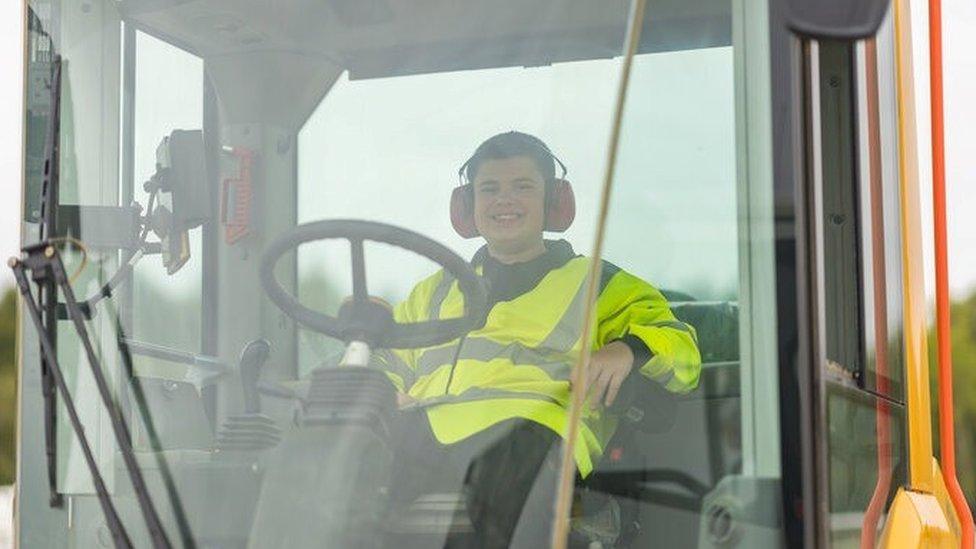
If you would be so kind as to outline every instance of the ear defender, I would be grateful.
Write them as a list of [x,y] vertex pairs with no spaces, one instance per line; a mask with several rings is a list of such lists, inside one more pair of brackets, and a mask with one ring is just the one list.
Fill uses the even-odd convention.
[[450,206],[450,216],[451,222],[456,232],[462,237],[466,239],[474,238],[479,235],[474,219],[474,209],[472,189],[471,184],[458,186],[452,191]]
[[550,195],[547,199],[547,208],[545,214],[545,231],[552,232],[564,232],[570,227],[575,218],[576,211],[575,198],[573,190],[570,183],[565,179],[560,178],[555,180],[550,189]]
[[[574,193],[570,183],[564,179],[556,179],[547,189],[547,193],[544,230],[548,232],[564,232],[570,227],[575,218],[576,210]],[[479,235],[474,219],[474,209],[472,187],[470,183],[455,188],[452,193],[450,205],[450,217],[453,228],[462,237],[466,239],[475,238]]]

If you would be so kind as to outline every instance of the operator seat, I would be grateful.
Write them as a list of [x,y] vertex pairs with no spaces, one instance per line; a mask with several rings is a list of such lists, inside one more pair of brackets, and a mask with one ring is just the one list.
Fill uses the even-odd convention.
[[[668,393],[655,384],[638,389],[640,408],[655,404],[669,414],[655,423],[628,423],[626,414],[593,473],[578,489],[614,497],[620,507],[621,531],[616,547],[664,546],[669,547],[697,547],[703,499],[723,478],[741,469],[741,441],[739,375],[738,304],[730,301],[703,302],[664,290],[676,318],[695,327],[703,363],[699,387],[688,394],[678,395]],[[591,495],[589,499],[596,507],[603,504],[599,498]]]
[[[673,395],[659,384],[640,375],[632,375],[623,386],[614,407],[621,418],[618,428],[593,472],[585,479],[577,479],[576,498],[577,518],[594,518],[605,512],[607,505],[616,505],[620,528],[616,542],[607,544],[580,530],[571,531],[570,547],[638,547],[663,533],[679,542],[675,546],[692,547],[697,545],[698,521],[702,500],[718,481],[739,467],[741,450],[736,434],[738,427],[738,305],[734,302],[699,302],[687,295],[665,291],[676,318],[695,327],[703,363],[700,387],[686,395]],[[431,539],[448,531],[457,539],[475,535],[462,494],[448,490],[422,496],[392,519],[391,533],[397,535],[398,548],[429,547]],[[670,522],[661,519],[650,507],[661,505],[695,515],[693,519]]]

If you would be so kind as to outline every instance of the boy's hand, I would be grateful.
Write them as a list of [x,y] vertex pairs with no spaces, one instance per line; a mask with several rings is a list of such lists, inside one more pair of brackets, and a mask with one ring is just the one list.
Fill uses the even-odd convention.
[[601,404],[607,407],[611,406],[616,398],[622,384],[633,368],[634,355],[629,346],[621,341],[614,341],[591,354],[588,375],[588,397],[591,403],[591,408],[596,408]]

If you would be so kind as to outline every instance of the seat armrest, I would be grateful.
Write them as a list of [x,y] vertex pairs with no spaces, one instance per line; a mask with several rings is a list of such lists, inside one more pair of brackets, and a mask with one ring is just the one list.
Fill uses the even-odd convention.
[[650,379],[634,371],[628,377],[621,386],[618,396],[614,403],[609,409],[613,413],[619,416],[622,423],[628,423],[633,428],[645,433],[666,432],[672,428],[676,420],[676,415],[678,396],[664,388],[661,384]]

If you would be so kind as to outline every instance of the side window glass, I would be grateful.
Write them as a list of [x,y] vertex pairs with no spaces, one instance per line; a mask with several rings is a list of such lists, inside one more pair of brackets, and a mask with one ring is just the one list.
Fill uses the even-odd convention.
[[821,195],[823,303],[822,320],[827,354],[823,374],[826,394],[827,442],[830,536],[835,544],[879,539],[887,506],[906,475],[902,373],[902,296],[899,185],[892,21],[890,15],[875,38],[857,43],[823,42],[816,44],[819,64],[819,111],[822,178],[818,183]]
[[823,242],[824,325],[828,371],[870,391],[901,400],[901,326],[900,211],[898,178],[893,46],[890,21],[872,42],[858,44],[823,41],[818,44],[822,179],[821,192],[822,208],[820,218]]
[[[750,141],[756,99],[739,84],[763,73],[761,53],[739,49],[748,32],[762,33],[761,19],[747,17],[729,38],[703,47],[676,50],[660,44],[664,33],[652,21],[645,22],[641,48],[634,60],[622,122],[603,257],[605,268],[618,273],[605,278],[597,307],[597,326],[614,324],[600,313],[628,286],[642,288],[642,321],[632,320],[627,337],[637,337],[650,348],[652,357],[662,353],[672,359],[668,369],[655,357],[640,365],[640,387],[626,406],[637,412],[621,420],[591,478],[578,485],[577,496],[584,506],[619,505],[624,523],[640,525],[632,546],[687,547],[726,543],[729,531],[745,527],[749,547],[778,546],[775,528],[756,538],[759,529],[726,521],[732,508],[749,507],[759,523],[774,525],[780,500],[777,410],[762,407],[777,400],[774,346],[758,346],[756,334],[776,332],[771,303],[773,287],[772,251],[770,213],[768,162],[761,145]],[[730,32],[744,13],[733,9]]]
[[[122,174],[123,195],[140,204],[144,214],[151,208],[152,228],[146,240],[160,243],[134,266],[131,286],[122,288],[131,305],[122,313],[123,325],[134,372],[138,378],[157,437],[163,447],[208,447],[213,440],[205,403],[212,380],[194,359],[202,350],[203,274],[202,226],[175,228],[189,208],[186,203],[174,203],[174,194],[165,190],[185,183],[175,168],[171,169],[172,157],[185,158],[187,149],[203,150],[194,139],[202,140],[204,89],[203,61],[198,57],[147,34],[137,30],[126,34],[128,57],[135,62],[124,71],[131,80],[130,128],[124,128],[122,140],[123,157],[132,160],[121,164],[131,172]],[[133,405],[132,434],[135,448],[148,449],[151,436],[143,421],[139,420]]]
[[[133,159],[132,198],[146,208],[151,201],[171,212],[173,206],[164,192],[152,197],[146,186],[166,163],[164,140],[176,130],[200,130],[203,118],[203,63],[200,58],[137,30],[135,34],[134,125],[133,135],[122,138],[131,140]],[[199,351],[201,344],[201,283],[202,277],[201,228],[194,228],[181,235],[171,235],[170,241],[184,240],[178,244],[188,256],[182,259],[170,256],[172,250],[144,257],[136,266],[133,283],[131,337],[140,342],[194,352]],[[183,366],[145,356],[137,356],[136,367],[142,373],[183,379]]]
[[823,228],[823,271],[826,349],[829,370],[855,378],[863,369],[862,337],[863,323],[861,271],[858,265],[860,246],[859,237],[865,229],[858,202],[864,190],[858,183],[855,170],[854,127],[853,47],[851,43],[822,41],[818,44],[820,76],[820,121],[821,125],[822,207],[820,223]]
[[[87,297],[105,282],[106,274],[116,270],[115,255],[101,247],[98,240],[105,234],[82,211],[86,209],[115,205],[118,199],[117,188],[118,140],[115,96],[103,91],[118,88],[118,33],[98,33],[98,28],[117,29],[119,24],[115,10],[98,8],[60,13],[52,3],[41,2],[28,11],[28,105],[27,130],[29,137],[26,157],[25,216],[28,221],[39,221],[42,208],[55,213],[58,227],[44,238],[53,236],[79,299]],[[56,409],[54,437],[58,446],[56,483],[58,489],[67,494],[92,493],[92,481],[64,407],[59,404]],[[60,319],[56,331],[57,353],[66,384],[75,395],[95,393],[95,383],[74,328],[66,319]],[[54,202],[41,207],[41,191],[55,97],[53,91],[59,91],[59,184]],[[76,410],[89,433],[99,433],[108,426],[98,398],[78,398]],[[114,334],[110,314],[91,318],[88,324],[91,339],[96,346],[112,343]],[[98,464],[111,465],[115,450],[107,439],[96,439],[91,448]],[[51,86],[54,56],[61,55],[60,89]],[[39,225],[28,225],[24,243],[33,241],[40,236]],[[108,379],[115,379],[113,358],[105,358]],[[38,427],[43,431],[47,428],[38,420]]]

